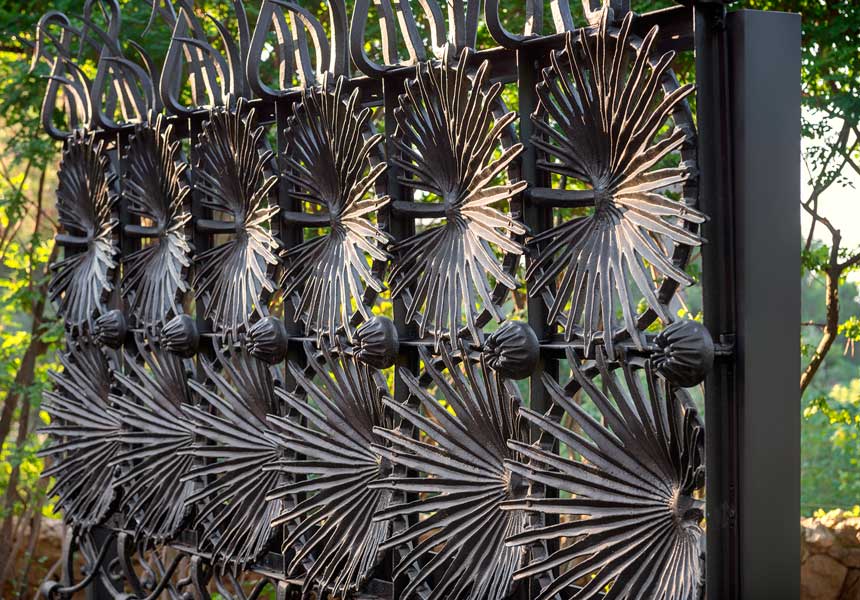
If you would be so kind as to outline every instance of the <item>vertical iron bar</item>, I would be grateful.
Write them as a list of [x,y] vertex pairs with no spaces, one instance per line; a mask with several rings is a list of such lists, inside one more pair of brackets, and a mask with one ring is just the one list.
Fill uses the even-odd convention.
[[[549,186],[546,175],[537,170],[537,151],[531,140],[534,129],[531,116],[537,107],[538,101],[535,87],[545,59],[545,49],[520,48],[517,53],[518,90],[520,141],[523,145],[521,156],[521,176],[532,186]],[[558,380],[559,370],[558,360],[548,357],[542,348],[538,364],[529,381],[529,405],[534,410],[544,414],[550,407],[551,402],[541,378],[545,373]],[[539,340],[544,341],[554,333],[555,328],[547,325],[548,311],[542,296],[528,294],[528,285],[526,282],[528,322]],[[553,220],[552,208],[535,206],[526,194],[523,205],[523,218],[532,236],[551,228]],[[530,585],[536,589],[526,590],[530,597],[535,597],[541,590],[533,579]],[[558,497],[558,490],[548,488],[544,490],[546,497]],[[549,554],[557,550],[557,543],[551,541],[547,543]],[[547,524],[553,524],[553,517],[547,517]],[[526,262],[532,260],[526,255]]]
[[[710,218],[701,229],[707,242],[702,249],[702,276],[704,322],[715,340],[731,344],[735,333],[734,215],[731,195],[732,173],[728,75],[728,56],[725,26],[725,7],[720,3],[703,3],[696,6],[695,26],[699,180],[699,205]],[[709,598],[735,598],[737,594],[738,561],[737,552],[737,398],[735,390],[735,365],[731,360],[718,361],[705,382],[707,493],[706,513],[707,523],[707,548],[706,585]]]
[[[198,257],[213,246],[210,234],[198,230],[197,223],[200,219],[211,218],[211,210],[206,208],[203,204],[203,193],[197,183],[197,171],[202,157],[198,145],[199,137],[202,132],[203,121],[199,118],[191,117],[188,121],[188,136],[190,141],[189,158],[189,171],[192,191],[191,210],[192,214],[194,254]],[[213,354],[209,340],[202,334],[210,332],[209,325],[204,317],[205,308],[203,300],[195,299],[195,307],[196,321],[200,335],[200,345],[198,356],[205,356],[212,358]],[[198,369],[198,377],[203,379],[202,370]]]
[[[383,77],[382,84],[386,153],[388,160],[385,174],[388,194],[393,202],[412,198],[404,198],[405,192],[398,179],[398,168],[389,160],[394,150],[390,140],[397,126],[394,112],[398,104],[398,97],[404,91],[405,79],[403,75],[390,74]],[[402,377],[403,368],[416,373],[418,366],[417,349],[401,345],[395,365],[395,371],[393,397],[399,403],[405,403],[409,396],[408,388]],[[385,208],[388,232],[396,242],[415,234],[414,222],[411,217],[399,217],[390,205]],[[393,299],[393,320],[400,340],[414,339],[417,335],[417,327],[407,324],[405,303],[402,297]],[[400,596],[400,591],[410,582],[405,574],[392,583],[392,600],[397,600]]]
[[728,15],[727,28],[729,41],[736,249],[737,361],[736,381],[738,396],[738,518],[739,598],[798,598],[800,591],[800,546],[798,520],[800,513],[800,416],[799,412],[800,266],[799,245],[801,237],[798,213],[800,194],[800,95],[801,39],[800,16],[796,14],[742,10]]
[[[275,103],[275,121],[277,145],[276,163],[278,167],[278,203],[282,211],[301,211],[300,202],[288,195],[288,181],[282,176],[285,171],[285,162],[287,150],[287,139],[286,132],[290,110],[290,101],[283,99],[278,99]],[[282,220],[278,223],[279,237],[285,250],[303,242],[303,231],[300,225],[287,224]],[[290,299],[285,296],[282,300],[284,323],[289,339],[301,336],[302,332]],[[295,384],[289,370],[286,366],[291,363],[298,365],[304,365],[304,354],[299,344],[288,344],[287,354],[283,377],[288,389],[292,389]],[[274,219],[282,219],[279,213]]]

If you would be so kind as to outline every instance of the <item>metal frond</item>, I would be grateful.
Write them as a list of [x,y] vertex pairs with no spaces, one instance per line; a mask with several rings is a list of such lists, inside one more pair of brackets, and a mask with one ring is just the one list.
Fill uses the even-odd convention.
[[489,64],[486,60],[472,73],[467,66],[468,52],[464,51],[456,65],[449,64],[447,54],[440,65],[420,64],[417,79],[409,80],[394,115],[398,126],[391,140],[396,151],[389,159],[404,171],[401,182],[438,200],[437,204],[395,201],[394,208],[414,217],[443,217],[445,221],[396,244],[393,248],[396,258],[391,272],[392,296],[403,295],[407,305],[407,319],[417,323],[422,336],[429,332],[439,341],[445,334],[455,338],[465,324],[475,342],[479,340],[478,314],[485,312],[500,322],[503,318],[492,281],[503,293],[517,286],[513,273],[516,260],[500,263],[496,250],[515,259],[523,250],[516,237],[526,233],[513,211],[507,212],[498,205],[509,202],[526,187],[526,182],[513,182],[510,166],[523,147],[513,143],[510,128],[516,113],[506,111],[500,98],[501,84],[487,85]]
[[[543,448],[510,441],[510,447],[530,462],[512,460],[508,466],[525,479],[562,490],[561,498],[528,498],[507,503],[505,509],[530,511],[563,517],[558,524],[539,527],[511,536],[507,543],[512,546],[566,538],[560,549],[518,571],[518,579],[557,569],[561,571],[542,591],[537,600],[555,598],[557,594],[575,599],[640,600],[692,600],[698,597],[702,575],[700,560],[704,503],[699,499],[704,483],[704,432],[690,397],[655,374],[649,361],[643,369],[624,362],[619,370],[611,370],[601,352],[596,357],[596,382],[568,350],[573,376],[572,389],[566,390],[548,376],[543,378],[557,411],[564,410],[573,420],[575,431],[552,416],[521,407],[520,414],[553,441],[568,449],[567,457]],[[571,396],[580,388],[586,400],[578,402]]]
[[[332,91],[326,77],[321,87],[302,90],[302,102],[295,104],[285,132],[287,143],[282,177],[290,184],[289,197],[319,208],[314,214],[283,212],[284,220],[302,222],[310,218],[315,226],[327,227],[327,232],[289,249],[283,255],[285,266],[282,282],[285,295],[293,298],[300,318],[305,324],[305,331],[334,338],[342,326],[351,340],[353,311],[357,310],[363,320],[370,320],[373,297],[384,289],[381,278],[388,256],[384,248],[390,238],[370,218],[390,200],[387,196],[376,194],[378,180],[385,170],[378,148],[383,136],[374,133],[370,123],[371,109],[360,109],[359,91],[357,87],[346,99],[343,89],[345,78],[338,78]],[[373,260],[380,266],[374,269]]]
[[229,233],[230,239],[196,256],[197,268],[193,284],[197,298],[204,301],[204,317],[212,319],[216,329],[234,334],[241,328],[247,330],[253,316],[266,317],[268,296],[276,287],[271,277],[278,259],[275,253],[279,244],[272,234],[269,221],[278,211],[278,206],[269,206],[269,195],[278,177],[266,175],[273,152],[264,149],[263,127],[253,129],[254,109],[249,110],[246,118],[240,116],[244,103],[240,102],[236,111],[213,110],[199,137],[200,158],[197,185],[204,195],[202,204],[207,208],[227,215],[228,221],[198,221],[198,228],[211,232]]
[[151,341],[145,343],[137,339],[137,356],[127,353],[125,357],[126,373],[117,372],[115,376],[123,393],[110,396],[116,408],[116,415],[124,428],[118,439],[125,445],[124,451],[113,458],[113,464],[123,465],[127,470],[116,480],[115,485],[122,487],[128,528],[134,530],[136,536],[163,542],[173,537],[186,522],[189,512],[186,502],[194,488],[193,482],[182,480],[194,464],[194,457],[187,453],[194,441],[193,425],[182,411],[182,406],[190,404],[191,400],[187,382],[193,363],[163,349]]
[[318,355],[310,344],[305,344],[310,368],[306,372],[290,364],[290,370],[297,383],[296,393],[275,390],[293,412],[294,418],[271,417],[270,422],[285,448],[300,455],[302,459],[285,459],[266,468],[306,479],[289,484],[271,493],[270,499],[294,499],[293,507],[278,516],[272,526],[286,524],[289,530],[283,544],[284,552],[292,548],[295,552],[287,573],[297,575],[306,564],[305,586],[308,591],[315,585],[340,597],[359,587],[382,558],[381,546],[390,535],[391,525],[387,520],[374,520],[375,513],[388,507],[397,494],[372,485],[391,474],[391,466],[372,449],[372,444],[384,444],[384,439],[375,432],[376,427],[389,428],[393,426],[392,414],[383,406],[388,393],[387,384],[380,371],[362,363],[339,346],[337,353],[324,347]]
[[[540,252],[527,271],[531,294],[550,296],[548,322],[563,325],[567,342],[579,333],[588,341],[599,335],[612,356],[617,310],[622,312],[624,330],[639,345],[642,331],[657,316],[667,323],[673,319],[666,305],[680,282],[688,285],[692,281],[683,269],[690,248],[703,242],[696,232],[705,217],[694,208],[695,194],[676,201],[669,192],[677,187],[681,192],[696,174],[694,161],[684,160],[695,147],[695,136],[685,99],[693,90],[692,85],[679,86],[670,68],[674,52],[655,57],[652,50],[657,31],[656,26],[640,41],[630,33],[632,13],[628,14],[618,31],[608,26],[605,15],[597,29],[567,34],[564,51],[554,51],[537,90],[540,106],[533,116],[536,133],[534,144],[544,157],[537,166],[583,188],[566,192],[580,205],[592,204],[591,214],[576,217],[535,236],[528,244]],[[643,297],[649,309],[647,316],[638,316],[638,300]],[[671,167],[672,155],[682,152],[681,164]],[[671,117],[676,125],[666,133],[665,129]],[[658,290],[660,277],[669,283]]]
[[266,500],[267,495],[284,482],[281,474],[262,469],[281,459],[281,449],[267,427],[266,414],[275,410],[275,380],[270,367],[241,350],[230,356],[219,353],[219,362],[224,369],[223,374],[207,361],[202,361],[203,370],[215,389],[211,389],[195,381],[189,381],[189,386],[206,405],[182,407],[201,440],[187,451],[205,463],[188,472],[183,480],[197,479],[202,487],[188,498],[186,503],[199,505],[195,526],[203,528],[202,537],[210,543],[214,562],[241,568],[255,560],[268,546],[277,531],[269,525],[282,510],[282,502]]
[[116,233],[117,220],[114,214],[116,196],[113,188],[116,177],[104,152],[104,143],[85,133],[77,133],[66,141],[58,173],[57,206],[60,223],[65,231],[56,236],[56,243],[66,248],[65,258],[51,265],[52,277],[49,288],[49,298],[56,304],[58,313],[73,331],[79,331],[86,325],[91,333],[94,328],[94,321],[105,309],[105,304],[113,287],[113,274],[117,264],[118,247]]
[[188,291],[187,272],[191,262],[190,232],[188,228],[191,217],[189,206],[190,188],[186,180],[187,163],[180,162],[181,141],[173,139],[171,127],[160,114],[154,124],[137,127],[130,140],[127,153],[127,173],[124,180],[123,193],[131,213],[141,218],[141,225],[126,225],[124,229],[126,236],[145,238],[149,241],[144,247],[126,256],[123,261],[122,295],[128,300],[128,310],[145,326],[151,327],[165,322],[171,317],[182,312],[182,296]]
[[55,477],[55,482],[48,494],[59,497],[55,510],[62,510],[66,521],[75,526],[88,529],[103,522],[113,508],[115,497],[115,470],[111,463],[121,449],[120,439],[121,423],[109,403],[112,368],[102,350],[88,339],[80,338],[69,344],[68,351],[60,355],[61,372],[49,372],[55,388],[43,394],[42,409],[50,415],[52,423],[39,431],[50,436],[50,444],[38,454],[49,460],[50,466],[43,471],[42,477]]
[[[516,412],[520,402],[519,393],[514,383],[501,377],[482,361],[475,365],[468,356],[457,363],[443,346],[441,367],[423,348],[421,356],[429,381],[425,385],[409,372],[400,373],[417,405],[385,399],[385,405],[427,437],[419,441],[399,431],[377,428],[375,432],[387,442],[373,445],[377,452],[395,464],[417,472],[415,476],[393,476],[375,485],[393,490],[417,494],[419,499],[396,505],[377,514],[377,520],[399,517],[415,517],[414,524],[390,538],[383,547],[414,543],[393,573],[395,577],[411,569],[409,585],[403,590],[402,598],[416,597],[421,585],[432,584],[431,598],[503,599],[512,589],[514,573],[525,554],[519,549],[506,546],[505,539],[523,532],[527,521],[526,513],[501,510],[502,502],[525,496],[526,487],[522,478],[506,466],[506,460],[519,458],[519,453],[507,446],[509,438],[521,443],[528,443],[528,429]],[[435,386],[448,407],[428,391],[427,386]]]

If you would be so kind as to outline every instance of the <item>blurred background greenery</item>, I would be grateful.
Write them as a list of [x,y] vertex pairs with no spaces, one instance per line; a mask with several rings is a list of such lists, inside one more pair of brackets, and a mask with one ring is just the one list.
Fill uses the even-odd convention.
[[[847,0],[747,0],[746,7],[803,13],[804,192],[800,208],[790,209],[780,218],[803,218],[801,290],[803,311],[800,350],[804,372],[800,410],[803,416],[802,513],[807,516],[818,509],[851,508],[860,503],[860,356],[855,355],[855,343],[860,341],[860,208],[854,183],[860,173],[860,51],[856,32],[860,31],[860,4]],[[47,372],[56,366],[56,353],[62,343],[62,328],[46,295],[50,261],[56,258],[53,238],[58,226],[53,202],[59,146],[40,131],[39,113],[48,67],[43,63],[29,72],[36,21],[46,10],[57,10],[72,16],[81,13],[83,0],[0,1],[0,272],[0,446],[0,598],[33,597],[33,584],[54,567],[62,531],[47,494],[48,482],[39,478],[43,463],[35,454],[45,441],[35,430],[48,418],[40,410],[41,393],[47,385]],[[170,40],[165,26],[142,36],[151,11],[147,0],[123,0],[123,38],[136,40],[159,62]],[[230,3],[223,0],[196,0],[196,9],[230,20]],[[504,2],[511,29],[523,19],[521,2]],[[679,55],[678,71],[693,80],[691,55]],[[639,12],[671,5],[669,0],[633,2]],[[258,0],[245,2],[253,24],[259,5]],[[301,3],[321,14],[324,4]],[[690,312],[696,313],[697,298],[688,298]],[[517,96],[506,91],[505,100],[515,106]],[[492,45],[485,30],[480,35],[484,46]],[[579,23],[583,23],[580,6],[575,6]],[[830,208],[841,203],[836,218]],[[370,31],[367,40],[379,39]],[[690,272],[699,275],[695,262]]]

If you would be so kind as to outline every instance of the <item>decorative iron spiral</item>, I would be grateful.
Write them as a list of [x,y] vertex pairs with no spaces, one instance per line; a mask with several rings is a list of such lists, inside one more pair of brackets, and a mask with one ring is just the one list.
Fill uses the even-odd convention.
[[122,424],[108,403],[112,369],[106,356],[99,347],[86,338],[77,338],[59,358],[64,370],[60,372],[49,372],[54,384],[54,390],[44,392],[41,408],[51,416],[51,425],[40,429],[50,437],[50,443],[38,456],[50,459],[50,466],[43,471],[42,477],[54,477],[56,481],[47,495],[60,497],[55,505],[57,511],[62,510],[67,523],[86,529],[102,523],[114,506],[115,494],[115,472],[113,461],[122,448],[119,438]]
[[128,470],[116,480],[116,485],[123,488],[128,528],[134,530],[136,536],[164,542],[174,536],[186,522],[189,511],[186,501],[195,488],[193,482],[182,480],[194,465],[194,457],[187,453],[194,441],[194,428],[181,409],[192,401],[187,384],[191,363],[170,352],[164,351],[152,341],[146,343],[137,339],[137,356],[127,353],[125,359],[126,373],[117,372],[115,376],[123,393],[110,396],[124,430],[119,437],[126,449],[114,458],[114,464],[122,464]]
[[[393,574],[395,578],[411,569],[409,585],[403,590],[402,598],[418,597],[420,586],[434,581],[429,598],[503,599],[511,590],[513,573],[520,564],[523,554],[519,549],[506,546],[505,540],[522,532],[526,525],[526,513],[501,510],[502,503],[526,495],[526,482],[506,465],[506,461],[520,459],[519,450],[508,447],[508,439],[528,444],[528,429],[517,413],[521,401],[515,383],[501,377],[482,360],[476,365],[468,357],[456,363],[443,345],[441,366],[422,348],[421,356],[429,380],[425,384],[406,371],[401,374],[416,404],[401,404],[387,398],[384,404],[427,437],[419,441],[398,430],[376,429],[377,435],[386,440],[387,445],[374,444],[375,451],[395,464],[416,471],[416,476],[393,476],[375,485],[393,490],[417,494],[419,498],[378,512],[375,519],[429,515],[387,540],[385,548],[413,542]],[[426,389],[434,385],[447,408]]]
[[192,390],[204,401],[205,405],[183,407],[201,441],[193,446],[188,452],[207,463],[191,470],[183,479],[197,479],[202,486],[187,499],[187,503],[199,505],[195,527],[203,527],[202,537],[212,546],[213,562],[220,563],[224,570],[229,565],[241,569],[252,562],[265,550],[277,532],[269,523],[284,510],[281,501],[267,501],[266,496],[283,483],[283,475],[272,471],[264,471],[263,467],[277,462],[282,456],[281,448],[266,422],[266,414],[275,410],[275,379],[269,366],[255,359],[243,350],[229,356],[219,353],[219,362],[225,371],[219,372],[206,359],[200,362],[213,390],[195,381],[188,382]]
[[248,110],[245,119],[240,115],[244,105],[241,101],[236,111],[214,110],[199,137],[200,159],[197,184],[204,195],[203,204],[206,208],[225,214],[231,220],[199,223],[197,228],[210,226],[213,232],[230,234],[230,239],[196,256],[197,268],[193,284],[198,299],[203,299],[205,318],[211,318],[216,329],[234,334],[243,328],[247,330],[253,316],[266,317],[268,296],[276,287],[271,277],[278,259],[275,253],[278,244],[269,227],[270,218],[279,210],[276,206],[269,206],[269,195],[277,180],[276,176],[265,176],[272,157],[271,151],[263,150],[263,127],[253,129],[254,109]]
[[[375,187],[385,168],[377,147],[383,136],[372,133],[370,108],[359,109],[360,102],[357,88],[345,99],[343,89],[345,78],[338,78],[331,92],[327,77],[320,88],[304,89],[301,103],[296,104],[285,133],[287,142],[283,178],[292,185],[290,197],[320,207],[320,215],[284,213],[285,218],[294,218],[300,221],[315,217],[312,222],[328,228],[327,232],[287,250],[283,255],[285,266],[283,281],[285,295],[294,297],[298,314],[304,322],[308,333],[327,334],[332,341],[341,326],[351,340],[353,311],[357,311],[365,321],[373,317],[369,308],[374,296],[384,289],[380,276],[388,256],[384,248],[389,238],[371,219],[375,212],[387,203],[390,198],[376,194]],[[376,260],[382,267],[374,269],[371,262]]]
[[[573,218],[530,239],[529,245],[539,252],[527,271],[531,294],[543,294],[549,305],[548,322],[563,325],[567,342],[580,333],[588,343],[595,337],[601,338],[610,356],[614,356],[616,310],[622,312],[624,331],[641,346],[641,332],[658,316],[665,324],[674,320],[666,307],[679,282],[689,284],[692,280],[683,270],[691,247],[702,243],[695,230],[705,217],[694,209],[695,137],[686,97],[694,90],[690,84],[679,87],[670,68],[674,52],[655,58],[652,49],[658,31],[655,26],[641,41],[630,34],[632,12],[627,15],[618,31],[607,26],[605,11],[598,29],[567,34],[564,51],[552,53],[551,62],[536,90],[541,102],[533,118],[537,133],[532,142],[546,157],[538,163],[545,171],[579,183],[586,189],[566,192],[571,206],[593,206],[592,214]],[[638,297],[631,288],[631,283],[645,301],[649,310],[638,316]],[[672,186],[681,186],[683,200],[673,200]],[[678,166],[667,166],[678,151],[683,159]],[[654,277],[666,278],[659,290]],[[664,132],[671,117],[675,128]]]
[[122,290],[123,296],[128,299],[128,309],[143,325],[152,326],[166,322],[170,317],[182,313],[182,297],[188,290],[187,271],[191,263],[188,225],[191,218],[188,205],[190,192],[185,175],[187,164],[180,161],[181,142],[172,138],[173,125],[166,125],[163,115],[159,115],[154,125],[139,126],[131,137],[127,157],[127,174],[124,181],[123,194],[127,200],[129,211],[142,219],[141,226],[126,225],[125,234],[149,238],[147,245],[125,257]]
[[272,526],[286,524],[290,531],[283,544],[284,551],[296,551],[287,572],[298,575],[304,562],[310,564],[305,575],[305,586],[309,591],[315,583],[335,596],[343,597],[361,585],[382,557],[381,546],[390,535],[391,523],[372,518],[378,511],[386,509],[398,494],[373,485],[391,474],[391,465],[374,452],[371,445],[385,443],[373,428],[394,426],[393,415],[382,404],[388,393],[387,383],[379,370],[366,366],[339,347],[336,354],[325,348],[318,353],[307,343],[305,349],[312,372],[308,374],[290,363],[290,370],[302,395],[275,390],[292,410],[295,418],[270,418],[271,424],[280,437],[285,448],[305,458],[284,460],[268,468],[294,476],[304,475],[309,478],[288,485],[270,494],[269,499],[296,498],[293,508],[278,516]]
[[502,266],[496,256],[496,249],[515,259],[523,250],[516,238],[526,232],[513,213],[497,207],[510,201],[527,186],[525,182],[498,183],[522,149],[521,144],[510,144],[510,128],[516,113],[506,111],[500,99],[501,84],[487,85],[489,66],[487,60],[472,74],[467,66],[467,52],[462,52],[456,66],[449,63],[447,53],[440,66],[420,65],[416,79],[408,81],[394,114],[398,126],[391,140],[395,151],[389,159],[406,173],[402,181],[411,188],[428,193],[440,202],[395,202],[393,207],[418,215],[444,217],[444,222],[397,243],[393,248],[397,258],[391,272],[392,296],[404,296],[407,306],[407,319],[418,324],[420,335],[432,334],[438,342],[445,335],[456,337],[464,323],[475,341],[479,340],[478,307],[501,322],[500,299],[493,293],[493,280],[503,292],[516,287],[510,260]]
[[[619,370],[610,370],[602,353],[598,351],[596,365],[599,383],[578,366],[576,358],[568,352],[574,378],[569,392],[547,376],[543,379],[557,410],[562,410],[573,418],[575,431],[551,415],[520,408],[521,416],[536,426],[548,439],[568,449],[569,456],[513,440],[508,445],[525,459],[509,461],[509,469],[525,478],[563,491],[561,498],[528,498],[507,502],[504,509],[533,511],[545,515],[566,516],[570,519],[518,533],[508,539],[510,546],[567,538],[560,549],[518,571],[519,579],[561,568],[561,573],[541,591],[538,600],[556,598],[556,594],[579,599],[616,598],[620,600],[693,600],[697,597],[702,575],[701,567],[703,502],[698,499],[704,484],[703,429],[688,394],[654,374],[649,361],[642,369],[623,362]],[[580,388],[587,400],[579,404],[571,396]]]
[[79,132],[67,140],[58,172],[57,205],[59,221],[65,232],[57,235],[56,242],[65,248],[65,257],[51,266],[52,278],[49,287],[49,298],[56,304],[58,313],[72,331],[79,331],[86,325],[91,333],[94,329],[94,321],[105,309],[105,304],[113,287],[113,274],[117,264],[116,226],[118,222],[113,213],[116,196],[113,188],[116,177],[104,152],[104,141],[95,141],[94,136]]

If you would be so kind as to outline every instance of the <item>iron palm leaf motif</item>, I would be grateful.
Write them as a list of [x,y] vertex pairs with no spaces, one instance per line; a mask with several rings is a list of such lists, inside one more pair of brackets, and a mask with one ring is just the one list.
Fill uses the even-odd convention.
[[99,524],[107,517],[115,502],[115,470],[110,464],[121,448],[119,437],[121,424],[109,402],[112,370],[107,358],[97,346],[88,340],[80,338],[70,344],[67,352],[60,355],[59,359],[64,369],[60,373],[50,372],[55,389],[44,393],[42,408],[51,416],[51,424],[40,431],[49,435],[50,445],[38,454],[51,460],[51,466],[43,471],[42,477],[55,477],[55,482],[48,495],[60,497],[55,508],[63,511],[64,518],[68,523],[86,529]]
[[189,381],[189,386],[207,404],[203,406],[183,406],[184,410],[194,425],[194,432],[203,440],[189,449],[189,453],[206,463],[185,474],[184,480],[197,479],[201,485],[200,490],[188,497],[187,503],[199,505],[195,526],[203,528],[202,537],[212,545],[213,562],[220,563],[224,569],[229,563],[240,569],[253,561],[266,549],[277,530],[270,527],[270,523],[283,509],[282,502],[266,500],[267,495],[283,483],[283,476],[276,472],[262,470],[264,466],[277,462],[282,456],[281,448],[267,426],[266,414],[275,410],[275,381],[268,365],[241,351],[231,356],[218,356],[225,373],[220,373],[207,361],[201,361],[205,374],[215,387],[211,389],[195,381]]
[[[377,195],[374,188],[385,169],[377,147],[383,136],[374,135],[370,123],[371,109],[360,109],[359,89],[344,99],[344,78],[339,78],[331,91],[326,77],[321,88],[304,89],[301,103],[296,104],[285,133],[287,143],[282,177],[293,187],[288,193],[293,198],[319,207],[321,214],[283,213],[284,217],[302,222],[310,218],[313,224],[329,228],[327,232],[289,249],[283,255],[285,262],[283,281],[286,295],[294,298],[299,316],[304,322],[308,333],[327,334],[332,341],[341,326],[352,339],[353,305],[364,321],[373,317],[368,304],[372,304],[374,295],[384,290],[381,277],[388,255],[384,249],[389,237],[370,219],[374,213],[388,202],[389,197]],[[382,268],[374,269],[371,261],[376,261]]]
[[93,331],[95,318],[105,310],[105,303],[113,287],[113,274],[117,265],[116,220],[113,211],[116,198],[113,188],[116,177],[104,152],[103,141],[96,142],[94,136],[76,132],[65,144],[58,174],[57,205],[59,220],[65,232],[56,236],[56,242],[66,249],[64,258],[50,266],[53,274],[49,287],[49,298],[56,304],[58,313],[72,330],[79,331],[85,324]]
[[204,300],[204,318],[211,318],[216,329],[234,334],[241,328],[247,329],[254,315],[261,317],[267,314],[266,301],[275,287],[271,275],[278,259],[275,253],[278,244],[269,227],[269,220],[279,209],[268,204],[269,195],[277,180],[276,176],[265,176],[272,157],[272,151],[263,151],[263,127],[252,129],[254,110],[249,110],[246,118],[241,118],[242,102],[236,111],[214,110],[199,137],[200,159],[197,184],[204,195],[203,203],[205,207],[226,215],[231,220],[199,223],[198,228],[211,227],[212,231],[231,234],[230,239],[196,256],[197,268],[193,284],[198,298]]
[[[575,599],[662,600],[689,600],[696,599],[702,576],[700,562],[703,503],[695,498],[704,485],[703,448],[704,431],[688,395],[656,375],[648,361],[644,369],[622,362],[622,377],[609,368],[600,352],[596,364],[603,392],[569,352],[575,386],[581,389],[596,413],[583,406],[549,377],[543,378],[556,408],[572,416],[576,432],[554,418],[522,407],[519,413],[552,440],[569,449],[569,457],[512,440],[510,446],[531,462],[510,461],[509,467],[524,478],[570,493],[570,498],[528,498],[508,503],[506,509],[535,511],[544,515],[565,515],[571,519],[510,536],[509,545],[529,544],[542,540],[566,538],[572,542],[520,570],[515,577],[523,578],[567,566],[541,593],[538,600],[553,598],[559,593]],[[581,588],[570,587],[580,581]]]
[[383,443],[383,439],[373,429],[377,427],[393,428],[392,414],[384,407],[383,400],[388,394],[387,383],[379,370],[366,366],[339,347],[336,354],[325,348],[316,354],[311,345],[305,344],[311,373],[290,364],[290,370],[297,383],[297,393],[276,392],[292,410],[295,418],[269,417],[285,448],[300,455],[304,458],[284,460],[267,468],[295,476],[308,476],[304,480],[289,484],[269,494],[270,499],[296,499],[293,507],[276,518],[272,526],[287,524],[290,531],[283,544],[284,552],[291,548],[296,551],[287,573],[299,574],[303,563],[308,565],[305,580],[306,589],[318,584],[321,590],[330,590],[332,596],[346,597],[350,589],[359,587],[382,558],[381,546],[390,535],[391,523],[372,519],[376,512],[387,508],[397,494],[372,485],[391,474],[391,465],[374,452],[371,445]]
[[[693,208],[695,194],[681,201],[670,198],[667,188],[687,185],[695,175],[695,160],[682,160],[678,166],[664,166],[678,150],[685,159],[694,148],[694,132],[685,98],[694,90],[690,84],[679,87],[670,68],[674,52],[654,58],[652,49],[658,28],[653,27],[641,42],[630,34],[632,13],[627,14],[619,31],[609,31],[605,12],[600,27],[590,32],[580,30],[578,40],[568,32],[563,52],[553,52],[537,91],[541,103],[533,118],[537,134],[533,143],[546,157],[538,165],[547,172],[578,182],[588,189],[566,192],[573,206],[593,205],[592,214],[573,218],[531,239],[529,245],[539,251],[527,272],[531,294],[542,294],[549,300],[548,322],[563,325],[567,342],[580,332],[588,342],[600,335],[612,357],[617,312],[620,308],[626,332],[641,346],[641,331],[658,315],[664,323],[673,321],[666,304],[680,282],[693,282],[683,269],[690,247],[702,244],[695,230],[705,217]],[[637,323],[638,298],[630,288],[631,281],[650,309]],[[654,278],[663,276],[669,283],[658,291]],[[669,133],[662,133],[671,117],[676,125]],[[555,283],[558,289],[554,296],[550,290]]]
[[159,542],[173,537],[185,523],[189,511],[186,502],[194,489],[193,483],[182,479],[194,465],[194,457],[187,452],[194,442],[194,428],[182,411],[182,406],[190,404],[191,400],[187,384],[191,363],[172,353],[163,350],[152,342],[144,343],[138,340],[138,357],[126,354],[125,363],[127,372],[115,374],[123,394],[110,396],[116,407],[116,415],[124,427],[120,438],[126,449],[114,458],[113,463],[126,466],[127,471],[116,480],[116,485],[123,488],[128,528],[133,528],[137,537],[145,537]]
[[492,280],[504,291],[517,287],[512,272],[515,262],[507,261],[504,269],[496,256],[496,249],[514,258],[523,252],[516,238],[526,230],[511,214],[497,207],[513,198],[527,186],[525,182],[498,183],[522,148],[521,144],[511,144],[509,127],[516,117],[515,113],[506,112],[500,98],[501,84],[486,85],[489,65],[486,60],[471,76],[466,64],[468,53],[464,50],[456,66],[449,63],[447,53],[440,66],[420,65],[416,79],[409,81],[394,113],[397,128],[391,140],[396,151],[389,159],[404,171],[403,183],[439,199],[435,205],[421,202],[394,202],[394,208],[417,216],[444,217],[444,222],[396,244],[393,249],[397,257],[391,272],[392,296],[404,295],[407,306],[407,320],[418,322],[420,336],[430,332],[438,340],[447,333],[455,338],[464,322],[475,341],[479,339],[478,307],[500,322],[504,318],[499,310],[500,297],[494,297]]
[[167,125],[160,114],[153,125],[137,127],[130,141],[127,156],[127,175],[124,181],[123,193],[128,202],[130,212],[143,220],[142,225],[126,225],[125,234],[148,238],[148,244],[124,258],[122,293],[128,300],[129,311],[137,317],[142,324],[150,326],[165,322],[169,317],[182,312],[182,295],[189,290],[186,280],[191,251],[187,229],[191,217],[188,207],[190,189],[184,176],[188,165],[180,161],[181,142],[172,138],[173,125]]
[[519,452],[508,447],[508,439],[528,443],[528,429],[518,415],[519,393],[514,383],[499,376],[482,361],[477,365],[467,358],[456,364],[443,345],[441,368],[423,348],[421,355],[429,381],[449,405],[449,412],[412,373],[402,372],[402,377],[418,405],[401,404],[387,398],[384,404],[418,430],[426,433],[427,439],[419,441],[399,430],[376,429],[377,435],[386,440],[387,445],[374,444],[375,451],[395,464],[418,472],[414,477],[395,476],[373,485],[419,495],[418,499],[377,512],[377,520],[430,514],[386,541],[384,548],[414,542],[395,570],[395,578],[411,568],[410,583],[403,591],[402,598],[416,597],[422,585],[435,580],[430,598],[502,599],[509,593],[513,584],[513,574],[521,562],[523,551],[505,545],[505,539],[522,532],[526,524],[526,513],[500,510],[502,503],[526,495],[524,480],[506,466],[506,460],[519,458]]

